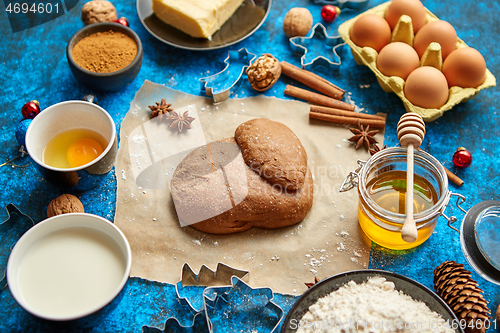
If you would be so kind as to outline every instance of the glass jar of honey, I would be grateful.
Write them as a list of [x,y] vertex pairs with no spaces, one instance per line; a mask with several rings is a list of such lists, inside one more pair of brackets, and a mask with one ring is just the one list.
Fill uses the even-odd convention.
[[406,149],[398,147],[384,149],[375,154],[366,162],[358,161],[360,168],[348,176],[342,185],[341,192],[357,186],[359,196],[358,217],[360,226],[366,235],[374,242],[386,248],[401,250],[415,247],[426,241],[434,231],[439,216],[443,214],[452,194],[448,189],[448,179],[444,168],[433,156],[421,150],[417,149],[414,154],[414,168],[413,207],[418,236],[414,242],[407,242],[402,239],[401,232],[405,217],[407,154]]

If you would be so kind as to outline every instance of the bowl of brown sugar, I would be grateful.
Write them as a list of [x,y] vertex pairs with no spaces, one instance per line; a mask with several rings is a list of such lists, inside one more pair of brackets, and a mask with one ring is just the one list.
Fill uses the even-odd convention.
[[67,46],[66,53],[69,66],[76,79],[82,84],[90,88],[105,91],[117,91],[122,89],[133,81],[137,75],[142,65],[143,50],[141,42],[136,33],[131,29],[120,24],[108,22],[102,22],[88,25],[77,31],[71,38]]

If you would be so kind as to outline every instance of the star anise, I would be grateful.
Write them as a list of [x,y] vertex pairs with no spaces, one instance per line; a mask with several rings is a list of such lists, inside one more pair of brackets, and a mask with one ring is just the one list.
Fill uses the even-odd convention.
[[353,137],[349,138],[349,141],[356,142],[356,147],[354,148],[358,149],[362,145],[364,145],[367,150],[371,150],[370,149],[371,144],[376,143],[377,143],[376,139],[372,138],[377,132],[378,134],[378,130],[374,130],[370,131],[369,128],[369,124],[365,129],[362,124],[361,126],[360,124],[360,129],[352,127],[348,129],[354,134],[355,134]]
[[185,111],[182,115],[180,115],[175,111],[171,111],[169,112],[168,112],[166,120],[170,122],[171,122],[170,126],[168,127],[173,128],[177,127],[178,131],[181,132],[185,129],[183,128],[191,129],[191,122],[195,120],[195,118],[188,115],[189,111]]
[[[162,116],[173,110],[173,109],[169,107],[173,104],[167,104],[165,99],[162,99],[160,103],[156,102],[156,105],[148,107],[152,110],[151,111],[150,119],[152,119],[159,116]],[[160,117],[159,121],[160,123],[163,117]]]
[[310,288],[319,282],[319,280],[315,275],[314,279],[314,283],[307,283],[306,281],[305,285],[309,288]]
[[387,148],[387,145],[385,145],[381,148],[379,148],[377,144],[374,144],[373,147],[374,147],[373,149],[369,149],[370,155],[372,156],[376,154],[378,152],[382,150]]

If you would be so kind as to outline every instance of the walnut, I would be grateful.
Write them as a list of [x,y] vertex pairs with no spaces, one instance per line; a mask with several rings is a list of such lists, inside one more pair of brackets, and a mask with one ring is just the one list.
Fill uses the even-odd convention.
[[299,7],[294,7],[288,11],[284,19],[283,29],[287,37],[306,36],[312,26],[313,18],[309,10],[305,8]]
[[63,194],[50,202],[47,209],[47,216],[50,217],[57,215],[69,213],[75,213],[79,212],[83,213],[84,209],[83,205],[79,199],[75,196],[70,194]]
[[111,2],[104,0],[93,0],[84,4],[82,10],[81,19],[86,25],[94,23],[103,22],[114,22],[117,18],[117,14],[116,10],[114,6]]
[[279,61],[275,57],[268,53],[262,55],[253,62],[251,66],[249,66],[245,73],[248,75],[248,80],[253,88],[258,91],[263,91],[268,89],[274,85],[280,77],[281,73],[281,67]]

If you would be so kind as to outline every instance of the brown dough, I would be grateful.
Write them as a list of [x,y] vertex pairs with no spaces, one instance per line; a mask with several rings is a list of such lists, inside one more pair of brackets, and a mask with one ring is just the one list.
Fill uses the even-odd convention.
[[276,184],[281,186],[288,190],[296,190],[302,187],[304,183],[307,171],[307,154],[302,144],[292,130],[282,123],[263,118],[256,118],[241,124],[235,131],[235,138],[242,152],[243,157],[247,165],[253,170],[266,179],[272,184]]
[[305,176],[302,187],[297,190],[285,190],[280,186],[273,185],[249,168],[242,156],[234,138],[228,138],[196,149],[192,152],[179,164],[174,173],[171,183],[171,192],[179,219],[197,229],[206,233],[226,234],[244,231],[253,227],[268,228],[279,228],[295,224],[303,220],[312,205],[313,193],[313,184],[312,175],[306,164]]

